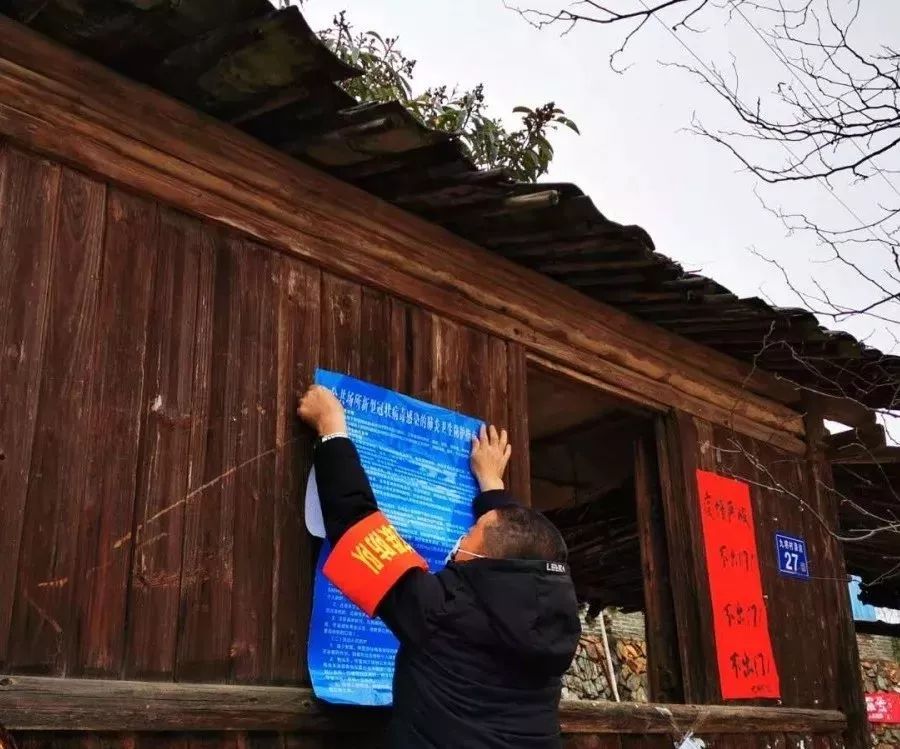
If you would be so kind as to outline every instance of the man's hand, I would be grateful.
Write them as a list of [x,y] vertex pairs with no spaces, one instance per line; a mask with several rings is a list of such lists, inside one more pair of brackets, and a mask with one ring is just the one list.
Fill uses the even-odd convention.
[[312,385],[299,400],[297,412],[302,421],[314,430],[321,436],[347,431],[345,413],[343,406],[335,395],[328,389],[318,385]]
[[504,488],[503,475],[510,457],[512,448],[508,441],[507,430],[503,430],[498,434],[497,430],[492,424],[488,430],[485,426],[481,427],[479,435],[473,439],[471,458],[471,468],[482,492]]

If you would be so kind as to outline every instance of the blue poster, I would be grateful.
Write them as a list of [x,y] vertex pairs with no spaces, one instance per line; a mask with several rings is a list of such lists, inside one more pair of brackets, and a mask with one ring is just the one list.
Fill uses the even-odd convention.
[[[440,570],[452,545],[472,524],[471,503],[478,489],[468,466],[472,439],[481,425],[480,421],[341,374],[318,369],[314,381],[334,391],[346,409],[349,435],[354,441],[380,508],[404,537],[427,561],[432,572]],[[325,541],[317,563],[308,648],[308,663],[314,692],[318,698],[334,703],[375,706],[391,705],[394,663],[398,642],[380,620],[370,620],[324,577],[322,568],[330,550]]]
[[781,533],[775,533],[775,540],[778,569],[781,574],[786,576],[805,579],[810,577],[807,554],[807,547],[804,539]]

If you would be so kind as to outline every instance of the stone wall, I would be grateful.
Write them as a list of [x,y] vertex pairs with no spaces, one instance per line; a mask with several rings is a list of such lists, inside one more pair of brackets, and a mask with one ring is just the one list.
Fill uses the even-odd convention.
[[[861,661],[864,687],[866,692],[900,692],[900,663],[892,660],[865,660]],[[895,749],[900,746],[900,726],[888,725],[872,725],[872,732],[873,746],[877,749]],[[895,638],[880,638],[888,641]]]
[[861,660],[878,660],[900,662],[900,637],[889,637],[881,635],[863,634],[857,634],[857,641]]
[[[644,627],[642,615],[624,615],[614,613],[606,614],[607,630],[615,677],[620,699],[624,701],[647,702],[646,648],[643,637]],[[571,667],[563,680],[563,699],[614,700],[607,673],[608,669],[603,643],[600,616],[593,620],[587,618],[586,609],[581,612],[583,634]]]

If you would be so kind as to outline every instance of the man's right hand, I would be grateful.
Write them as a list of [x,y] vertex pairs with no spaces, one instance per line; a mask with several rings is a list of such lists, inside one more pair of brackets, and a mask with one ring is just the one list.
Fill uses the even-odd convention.
[[347,429],[344,408],[336,396],[328,389],[319,385],[312,385],[299,400],[297,413],[301,420],[314,430],[321,436],[338,433],[346,433]]
[[471,458],[471,468],[482,492],[493,490],[500,490],[504,489],[503,475],[511,455],[511,448],[506,430],[501,430],[499,434],[496,428],[492,424],[489,429],[485,425],[481,427],[479,435],[473,439]]

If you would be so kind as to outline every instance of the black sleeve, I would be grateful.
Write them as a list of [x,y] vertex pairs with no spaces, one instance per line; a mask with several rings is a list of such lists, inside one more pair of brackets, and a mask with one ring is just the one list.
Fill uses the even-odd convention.
[[334,546],[345,532],[357,523],[378,510],[378,506],[354,444],[348,438],[334,438],[316,446],[314,460],[317,486],[328,540]]
[[[334,438],[317,446],[314,460],[317,485],[328,539],[333,547],[349,528],[379,509],[357,451],[351,440],[344,438]],[[425,639],[435,611],[440,608],[444,598],[442,585],[435,576],[420,569],[411,569],[388,591],[376,612],[401,642],[415,644]]]
[[443,607],[446,597],[440,575],[435,575],[418,568],[409,571],[389,590],[380,604],[376,612],[401,643],[408,645],[417,646],[427,638],[436,619]]
[[499,490],[491,490],[483,492],[477,495],[473,501],[473,514],[476,520],[486,513],[504,506],[513,506],[521,504],[514,496],[503,489]]
[[[417,569],[407,572],[387,594],[376,613],[402,643],[416,645],[426,639],[448,596],[442,575],[435,575]],[[473,501],[473,513],[476,520],[486,513],[499,507],[522,504],[512,495],[504,490],[492,490],[479,493]]]

